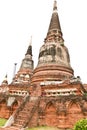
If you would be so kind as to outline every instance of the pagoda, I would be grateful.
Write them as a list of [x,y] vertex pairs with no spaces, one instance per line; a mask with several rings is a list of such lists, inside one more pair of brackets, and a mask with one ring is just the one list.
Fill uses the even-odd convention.
[[[44,40],[44,44],[41,47],[39,52],[38,61],[36,68],[34,68],[34,63],[32,57],[32,42],[30,42],[28,49],[25,55],[25,57],[22,61],[19,71],[15,74],[11,83],[12,84],[8,84],[7,77],[6,75],[5,79],[0,86],[1,93],[0,100],[0,107],[4,109],[0,109],[0,113],[5,110],[10,114],[6,115],[2,115],[2,117],[9,118],[4,128],[0,128],[0,129],[9,130],[21,130],[21,129],[33,127],[38,126],[50,126],[59,128],[60,130],[73,128],[74,124],[79,120],[83,118],[87,118],[87,98],[86,93],[87,93],[86,89],[85,89],[87,85],[82,84],[80,77],[80,76],[75,77],[73,68],[71,66],[70,61],[70,57],[68,49],[65,45],[62,31],[58,14],[57,4],[57,0],[54,0],[53,9],[53,10],[48,30],[46,37]],[[6,90],[3,92],[4,88]],[[4,105],[3,104],[3,100],[4,102],[5,100]]]

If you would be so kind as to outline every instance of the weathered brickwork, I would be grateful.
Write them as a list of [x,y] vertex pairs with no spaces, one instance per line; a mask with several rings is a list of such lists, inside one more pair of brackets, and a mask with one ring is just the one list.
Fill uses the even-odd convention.
[[7,74],[0,87],[0,118],[4,118],[8,119],[7,123],[5,124],[5,128],[0,128],[0,130],[19,130],[23,128],[29,127],[40,126],[52,126],[57,127],[62,130],[65,129],[73,128],[74,124],[80,119],[85,118],[87,118],[87,84],[83,85],[79,76],[75,77],[74,75],[74,71],[71,66],[70,63],[70,58],[68,50],[66,46],[65,46],[58,15],[57,10],[57,3],[58,2],[54,1],[53,11],[51,19],[46,38],[45,37],[44,44],[41,46],[39,54],[37,67],[34,70],[34,63],[32,59],[32,46],[31,41],[28,48],[28,49],[22,62],[18,72],[14,76],[12,82],[8,85]]

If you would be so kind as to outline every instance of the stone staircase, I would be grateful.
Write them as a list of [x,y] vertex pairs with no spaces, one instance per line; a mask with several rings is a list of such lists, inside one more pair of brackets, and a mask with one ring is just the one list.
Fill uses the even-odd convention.
[[31,96],[29,96],[25,97],[24,101],[22,103],[16,111],[14,115],[13,114],[14,119],[14,123],[10,126],[2,128],[0,128],[0,130],[25,130],[25,129],[30,122],[34,114],[38,108],[40,100],[40,96],[41,98],[40,94],[37,93],[41,93],[38,91],[40,91],[39,87],[37,87],[35,88],[34,86],[33,91],[33,92]]
[[17,112],[15,117],[14,122],[11,126],[3,128],[0,128],[0,130],[24,130],[24,129],[28,124],[31,120],[34,113],[37,109],[39,104],[40,98],[41,97],[30,97],[32,98],[28,98],[30,99],[25,102],[27,103],[25,103],[23,108],[21,109],[19,108],[20,111]]
[[25,128],[31,119],[38,106],[39,100],[39,98],[33,99],[32,98],[31,100],[32,96],[29,101],[27,102],[26,103],[24,108],[22,109],[24,110],[21,110],[15,119],[13,126],[20,128]]

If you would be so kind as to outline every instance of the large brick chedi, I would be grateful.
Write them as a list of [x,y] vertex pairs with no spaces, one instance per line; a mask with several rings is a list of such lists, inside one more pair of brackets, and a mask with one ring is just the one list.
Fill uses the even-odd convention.
[[[30,41],[30,43],[27,51],[20,67],[19,71],[15,74],[11,84],[8,84],[6,77],[5,78],[1,85],[0,106],[0,117],[9,118],[10,116],[10,118],[6,124],[6,129],[11,130],[9,129],[23,128],[37,126],[42,126],[42,125],[58,127],[60,129],[64,129],[73,128],[74,124],[80,119],[85,118],[87,118],[87,102],[86,91],[85,89],[87,85],[82,84],[81,80],[79,76],[75,77],[74,75],[74,71],[71,66],[70,61],[70,56],[67,47],[65,46],[62,32],[59,19],[57,8],[57,3],[58,2],[54,1],[53,10],[48,30],[44,43],[41,47],[39,53],[37,66],[34,70],[33,66],[32,53],[32,45]],[[6,114],[5,112],[6,109]]]

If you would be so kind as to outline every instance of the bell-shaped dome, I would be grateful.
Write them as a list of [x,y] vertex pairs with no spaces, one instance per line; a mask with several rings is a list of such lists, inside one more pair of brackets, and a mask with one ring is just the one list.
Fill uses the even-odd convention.
[[38,67],[41,66],[46,65],[44,64],[49,64],[47,65],[52,64],[53,64],[61,66],[69,67],[70,69],[70,59],[69,55],[68,50],[62,43],[60,44],[54,41],[55,42],[45,42],[47,43],[43,45],[40,50],[39,54],[38,63]]

